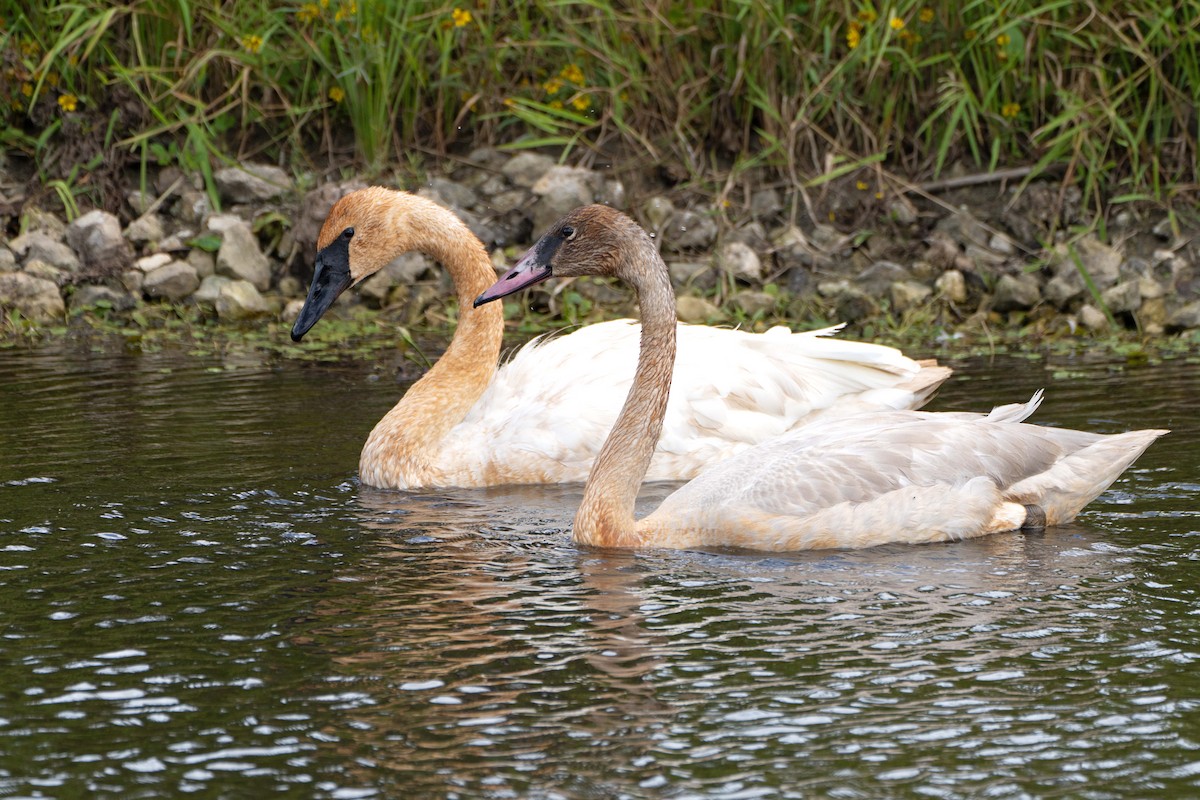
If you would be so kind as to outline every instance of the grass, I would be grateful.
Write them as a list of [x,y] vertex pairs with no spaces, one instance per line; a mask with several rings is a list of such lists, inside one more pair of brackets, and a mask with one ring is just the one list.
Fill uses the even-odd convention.
[[1200,103],[1200,1],[969,0],[962,4],[742,0],[628,4],[596,0],[451,5],[403,0],[220,3],[215,0],[133,0],[125,4],[0,0],[0,144],[36,160],[43,183],[78,204],[103,204],[129,169],[145,178],[151,165],[176,165],[208,176],[221,161],[264,158],[302,170],[352,168],[374,173],[485,142],[520,148],[554,146],[581,160],[614,156],[634,165],[655,165],[700,190],[737,202],[764,179],[813,193],[835,177],[849,176],[879,192],[942,175],[955,163],[976,171],[1032,162],[1032,179],[1049,173],[1080,186],[1091,209],[1145,199],[1166,205],[1195,198],[1200,179],[1195,110]]

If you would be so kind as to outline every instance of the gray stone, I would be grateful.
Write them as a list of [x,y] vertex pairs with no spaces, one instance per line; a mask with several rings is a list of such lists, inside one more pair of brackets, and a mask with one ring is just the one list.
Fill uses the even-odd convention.
[[150,297],[161,298],[174,302],[179,301],[189,296],[197,290],[200,284],[200,280],[194,268],[188,263],[181,261],[171,261],[171,262],[147,273],[143,285],[144,292]]
[[65,278],[66,274],[65,272],[47,262],[37,259],[33,259],[26,262],[23,269],[26,274],[42,279],[51,281],[60,286],[66,282]]
[[295,320],[299,315],[305,304],[305,299],[292,299],[287,302],[282,313],[283,318],[287,320]]
[[585,171],[572,168],[555,166],[544,174],[531,189],[540,197],[534,205],[533,214],[534,230],[540,233],[546,230],[565,214],[578,207],[594,202],[594,195]]
[[865,292],[877,297],[884,295],[892,284],[901,281],[911,280],[912,276],[908,270],[898,263],[885,260],[878,260],[860,272],[854,279],[854,283]]
[[506,162],[501,168],[502,174],[515,185],[528,188],[534,186],[543,175],[555,166],[555,161],[547,156],[527,151],[518,154]]
[[705,290],[713,288],[716,284],[716,274],[711,263],[692,261],[670,261],[667,266],[673,284],[679,288],[696,288]]
[[66,231],[66,241],[85,264],[92,268],[109,271],[122,269],[128,266],[132,258],[132,250],[123,236],[119,219],[111,213],[97,209],[80,216],[69,224]]
[[745,243],[738,241],[724,242],[714,255],[714,266],[720,271],[734,278],[750,282],[759,282],[762,277],[762,266],[760,257]]
[[1166,289],[1160,282],[1151,277],[1142,277],[1137,281],[1140,295],[1143,300],[1150,300],[1160,298],[1166,296]]
[[137,259],[133,266],[144,273],[147,273],[166,265],[173,260],[169,253],[156,253]]
[[903,313],[913,308],[919,307],[930,299],[933,293],[932,289],[924,284],[914,281],[899,281],[891,285],[889,294],[892,310],[898,313]]
[[257,240],[248,225],[243,222],[236,225],[232,225],[224,231],[222,243],[217,255],[215,268],[217,274],[224,275],[233,279],[248,281],[259,291],[264,291],[269,288],[271,281],[271,265],[269,259],[262,253]]
[[819,250],[828,253],[835,253],[841,251],[848,245],[850,238],[832,226],[824,224],[816,224],[813,229],[812,234],[808,237],[808,241]]
[[593,189],[596,202],[605,204],[615,208],[622,209],[626,207],[627,197],[625,186],[619,179],[608,179],[599,182],[593,181]]
[[192,294],[192,300],[199,304],[215,305],[222,289],[233,281],[229,277],[214,274],[203,278],[198,289]]
[[898,224],[906,226],[914,224],[917,220],[917,214],[916,209],[912,203],[906,198],[902,197],[897,197],[888,203],[888,214],[891,219]]
[[476,187],[478,192],[485,197],[492,198],[509,190],[510,183],[501,175],[492,175],[484,180]]
[[76,288],[70,297],[70,308],[76,309],[100,306],[106,306],[117,311],[127,311],[133,309],[137,303],[136,298],[127,292],[119,291],[105,285],[84,285]]
[[958,270],[952,269],[944,272],[938,278],[935,284],[936,291],[948,301],[958,305],[965,304],[969,298],[964,274]]
[[703,215],[689,209],[676,209],[662,232],[665,247],[675,252],[708,249],[716,241],[718,230],[716,223],[710,216]]
[[137,245],[143,245],[161,242],[165,237],[165,229],[162,219],[156,214],[146,214],[132,221],[126,228],[124,234],[126,239]]
[[0,273],[0,308],[17,310],[24,318],[37,322],[49,322],[64,318],[66,312],[66,308],[57,286],[54,282],[21,272]]
[[277,198],[291,191],[292,183],[288,173],[276,166],[247,164],[240,167],[229,167],[216,171],[213,176],[219,193],[222,198],[233,203],[251,203],[267,201]]
[[242,321],[258,318],[269,314],[270,310],[261,294],[251,282],[244,280],[232,280],[220,287],[215,303],[217,315],[222,321]]
[[1002,275],[997,282],[995,289],[992,306],[993,310],[1000,312],[1031,309],[1041,301],[1041,293],[1039,283],[1036,277],[1028,273],[1022,273],[1018,276]]
[[1016,251],[1015,245],[1008,237],[1001,233],[996,233],[991,236],[988,241],[988,248],[996,253],[1004,255],[1013,255]]
[[774,310],[777,300],[777,296],[758,291],[742,291],[732,297],[730,303],[734,308],[749,316],[761,313],[765,314]]
[[1098,289],[1105,289],[1115,284],[1119,278],[1119,269],[1124,259],[1119,251],[1101,242],[1093,236],[1087,236],[1074,243],[1074,250],[1079,262],[1078,267],[1068,244],[1057,245],[1051,255],[1056,278],[1060,278],[1072,287],[1085,288],[1085,283],[1080,271],[1081,265]]
[[455,208],[464,209],[474,206],[478,198],[473,190],[454,181],[439,177],[432,177],[425,188],[431,189],[437,196],[429,199],[444,201],[440,204]]
[[1076,280],[1066,276],[1055,276],[1048,281],[1045,290],[1045,298],[1061,310],[1067,309],[1073,301],[1083,296],[1086,287],[1081,280]]
[[203,222],[203,226],[206,231],[223,234],[231,228],[237,226],[246,224],[245,220],[241,217],[235,214],[223,213],[207,215]]
[[132,269],[123,272],[119,277],[119,281],[126,291],[135,296],[140,296],[142,291],[142,286],[144,282],[145,273],[138,269]]
[[[1186,305],[1177,309],[1168,316],[1166,326],[1168,330],[1193,329],[1200,328],[1200,300]],[[1,281],[4,276],[0,276]]]
[[54,236],[39,230],[21,235],[9,242],[9,246],[15,255],[25,263],[35,260],[43,261],[68,272],[77,272],[81,266],[79,258],[69,246]]
[[139,190],[132,190],[126,194],[126,202],[133,211],[135,215],[140,216],[145,214],[155,200],[154,196]]
[[490,206],[491,210],[501,215],[518,209],[522,209],[530,202],[531,198],[529,191],[525,189],[513,189],[498,194],[493,197]]
[[198,227],[212,212],[212,205],[207,194],[197,190],[188,188],[182,191],[177,204],[177,218],[185,224]]
[[306,292],[304,286],[299,279],[294,276],[288,275],[280,279],[278,286],[280,293],[287,298],[304,297]]
[[750,213],[754,218],[759,219],[772,216],[782,211],[784,207],[782,198],[778,190],[771,188],[757,190],[752,193],[750,201]]
[[1080,308],[1079,315],[1080,322],[1084,327],[1090,331],[1098,333],[1107,331],[1110,327],[1110,323],[1108,317],[1099,309],[1089,304],[1085,304]]
[[853,322],[874,317],[879,313],[879,307],[875,300],[866,293],[845,280],[823,281],[817,285],[818,294],[828,299],[833,303],[836,320],[842,322]]
[[38,231],[57,241],[63,241],[66,229],[66,223],[56,214],[41,209],[35,206],[28,206],[22,211],[20,229],[27,233]]
[[1137,310],[1141,304],[1142,297],[1138,281],[1131,280],[1114,285],[1101,293],[1101,298],[1107,308],[1113,313],[1132,312]]
[[652,232],[657,232],[663,230],[675,212],[675,208],[669,199],[659,194],[648,198],[641,204],[641,214],[648,229]]
[[728,317],[719,308],[707,299],[690,295],[686,295],[678,298],[677,303],[677,316],[683,322],[694,324],[705,324],[724,321]]
[[187,252],[186,260],[194,269],[198,277],[202,280],[207,277],[215,274],[215,257],[213,253],[198,249],[193,249]]
[[956,212],[940,219],[936,224],[934,230],[945,233],[956,243],[964,247],[970,244],[974,244],[980,247],[986,247],[990,237],[987,227],[964,208],[959,208]]
[[14,253],[6,247],[0,246],[0,272],[11,272],[16,270],[16,258]]

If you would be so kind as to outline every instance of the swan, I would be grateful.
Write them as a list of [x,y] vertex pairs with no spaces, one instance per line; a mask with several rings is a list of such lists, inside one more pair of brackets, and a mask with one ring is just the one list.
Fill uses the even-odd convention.
[[634,504],[664,424],[676,347],[675,306],[667,270],[648,235],[628,217],[608,207],[592,205],[575,210],[554,225],[513,268],[475,301],[481,305],[547,278],[588,275],[616,276],[633,285],[641,308],[642,332],[635,377],[624,405],[595,462],[574,521],[573,538],[583,545],[630,548],[736,547],[770,551],[863,547],[894,542],[914,543],[965,539],[992,533],[1065,524],[1115,480],[1165,430],[1143,430],[1111,435],[1042,427],[1023,422],[1040,404],[1040,392],[1027,403],[1002,406],[985,415],[960,412],[880,411],[837,417],[807,425],[749,448],[712,466],[670,495],[651,514],[635,521]]
[[[497,278],[486,249],[455,214],[425,198],[374,186],[348,194],[333,206],[319,234],[315,269],[308,295],[290,334],[298,342],[345,289],[376,272],[407,250],[423,252],[446,266],[456,287],[461,312],[456,332],[444,355],[375,426],[362,449],[358,473],[363,484],[381,488],[418,489],[584,481],[632,381],[639,326],[630,319],[594,324],[567,335],[546,337],[526,346],[497,371],[504,325],[501,303],[474,310],[470,302]],[[828,338],[836,328],[797,334],[779,326],[763,334],[680,324],[674,396],[647,476],[649,480],[683,480],[693,476],[704,466],[815,418],[862,410],[921,406],[951,373],[947,367],[913,361],[892,348]]]

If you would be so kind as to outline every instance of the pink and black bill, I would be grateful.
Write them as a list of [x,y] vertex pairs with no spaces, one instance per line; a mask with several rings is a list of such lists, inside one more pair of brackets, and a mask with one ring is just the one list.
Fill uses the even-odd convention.
[[565,239],[561,234],[556,232],[545,235],[506,273],[492,286],[476,298],[473,304],[475,308],[486,303],[512,294],[520,290],[546,280],[552,276],[552,260]]
[[318,253],[315,261],[314,274],[306,300],[292,328],[291,335],[292,340],[298,342],[331,306],[338,296],[353,284],[349,261],[349,245],[354,233],[353,228],[348,228],[333,241]]

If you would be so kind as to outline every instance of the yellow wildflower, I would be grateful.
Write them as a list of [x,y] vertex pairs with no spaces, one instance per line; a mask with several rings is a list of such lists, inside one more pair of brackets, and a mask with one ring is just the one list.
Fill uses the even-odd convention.
[[69,66],[74,67],[78,66],[80,62],[79,56],[75,53],[71,53],[68,57],[67,62]]
[[340,6],[335,14],[335,22],[341,22],[350,19],[357,13],[357,4],[352,0]]
[[574,84],[578,86],[582,86],[584,82],[584,74],[578,65],[571,63],[564,67],[559,73],[559,77],[566,81]]
[[905,26],[905,22],[899,17],[894,16],[889,19],[889,24],[892,29],[897,31],[902,30]]
[[455,8],[452,11],[453,23],[455,27],[463,27],[469,24],[473,18],[471,12],[465,9]]
[[21,87],[21,91],[23,95],[27,97],[31,97],[33,92],[33,85],[28,82],[24,82]]
[[557,78],[553,78],[543,83],[543,88],[547,94],[556,94],[563,88],[563,83],[561,79]]
[[262,47],[263,41],[259,35],[245,35],[241,39],[242,46],[248,51],[253,54],[259,53]]
[[1020,113],[1020,105],[1014,102],[1004,103],[1001,109],[1001,115],[1006,118],[1014,118]]
[[320,8],[314,3],[305,3],[297,13],[297,20],[303,24],[307,24],[315,21],[320,15]]
[[877,14],[873,9],[867,8],[858,12],[856,16],[859,21],[866,24],[869,24],[873,22],[877,19]]
[[967,29],[964,33],[964,40],[970,41],[974,40],[978,36],[977,32],[973,29]]
[[856,188],[861,191],[864,191],[868,189],[868,184],[864,181],[860,180],[856,182]]
[[996,37],[996,44],[1000,47],[1005,47],[1009,44],[1011,40],[1008,34],[1001,34]]
[[503,100],[503,105],[511,108],[516,106],[516,102],[512,97],[508,97]]
[[60,81],[59,75],[55,72],[51,72],[46,75],[46,84],[51,87],[54,88],[58,86]]
[[923,23],[927,24],[933,21],[935,15],[933,9],[929,7],[923,7],[919,13],[919,20]]
[[548,104],[551,108],[556,109],[562,109],[563,105],[562,101],[558,100],[553,100]]
[[345,91],[339,86],[333,86],[328,91],[328,97],[335,103],[341,103],[345,98]]
[[861,40],[860,27],[855,21],[850,24],[846,34],[846,40],[847,46],[851,49],[855,49],[859,45]]
[[21,42],[20,49],[22,54],[26,56],[35,56],[41,53],[41,47],[36,41],[29,39],[25,39]]
[[1007,51],[1003,50],[999,50],[997,53],[997,57],[999,61],[1008,61],[1008,55]]
[[592,105],[589,97],[583,95],[579,95],[572,100],[571,103],[574,108],[579,111],[585,111]]
[[59,96],[57,102],[61,109],[65,112],[72,112],[76,110],[78,102],[78,98],[73,94],[67,93]]

